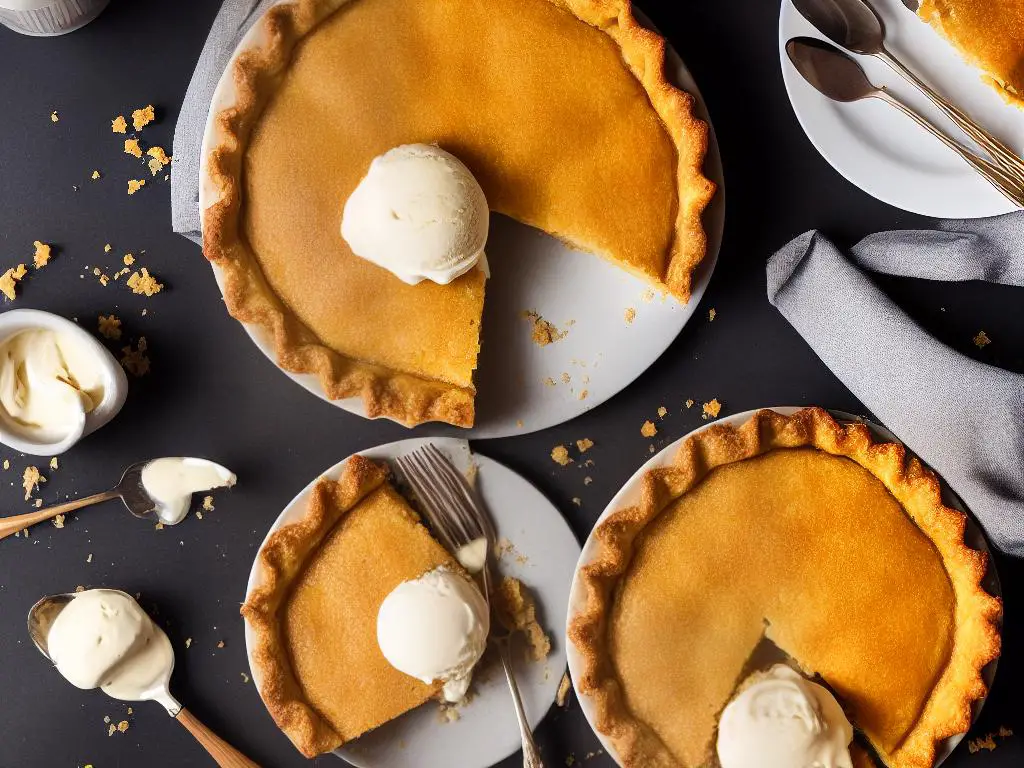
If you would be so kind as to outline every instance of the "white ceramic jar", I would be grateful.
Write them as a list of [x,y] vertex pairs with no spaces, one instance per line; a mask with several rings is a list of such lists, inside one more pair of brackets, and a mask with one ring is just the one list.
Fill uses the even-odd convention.
[[[126,400],[128,385],[124,371],[112,354],[93,336],[73,322],[54,314],[34,309],[16,309],[0,314],[0,442],[20,452],[38,456],[55,456],[67,451],[82,438],[105,425],[117,415]],[[46,367],[56,353],[74,376],[76,365],[90,381],[89,407],[80,409],[77,417],[58,419],[42,427],[31,426],[13,416],[3,401],[20,400],[25,412],[56,417],[59,402],[50,413],[45,400],[51,381],[46,379]],[[13,392],[20,387],[34,397],[45,398],[40,402],[30,402],[24,391],[19,399]],[[11,382],[20,364],[22,368],[16,386]],[[41,390],[33,394],[31,386],[39,386]],[[66,394],[57,384],[57,392]]]
[[98,16],[108,4],[110,0],[0,0],[0,24],[22,34],[36,36],[55,36],[71,32],[87,24]]

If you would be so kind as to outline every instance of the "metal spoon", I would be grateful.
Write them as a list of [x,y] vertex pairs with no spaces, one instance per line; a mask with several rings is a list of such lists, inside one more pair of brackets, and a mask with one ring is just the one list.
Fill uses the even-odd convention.
[[[1024,162],[1010,149],[969,116],[924,82],[885,47],[885,26],[875,9],[865,0],[793,0],[793,4],[801,15],[834,43],[858,54],[870,55],[881,60],[925,94],[941,111],[982,148],[1002,167],[1011,174],[1018,185],[1024,186]],[[917,0],[904,0],[907,7],[917,12]]]
[[[182,724],[206,750],[221,768],[260,768],[257,764],[247,758],[213,732],[180,704],[170,693],[169,685],[174,666],[173,651],[169,655],[170,665],[163,673],[160,680],[150,689],[141,694],[139,701],[156,701],[166,709],[169,715]],[[29,635],[40,652],[50,661],[47,640],[50,628],[60,611],[77,596],[73,592],[43,597],[29,611],[27,622]],[[165,643],[170,647],[170,642],[165,633],[154,624],[157,641]]]
[[959,155],[999,191],[1019,207],[1024,207],[1024,188],[1004,171],[955,142],[919,114],[888,93],[885,89],[874,86],[868,79],[858,63],[835,47],[823,41],[807,37],[789,39],[786,45],[787,54],[796,68],[807,81],[827,97],[842,102],[850,102],[867,98],[877,98],[896,108],[909,117]]
[[142,473],[146,466],[157,459],[132,464],[124,472],[120,481],[116,487],[107,491],[73,500],[30,513],[0,518],[0,540],[28,527],[78,509],[120,497],[125,505],[132,514],[140,518],[156,517],[157,503],[144,488],[142,481]]

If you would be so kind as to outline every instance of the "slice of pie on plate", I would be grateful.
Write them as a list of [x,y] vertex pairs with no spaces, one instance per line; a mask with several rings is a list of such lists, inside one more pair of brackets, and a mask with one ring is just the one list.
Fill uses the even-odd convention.
[[[889,768],[932,768],[938,743],[969,728],[972,704],[987,693],[980,671],[999,654],[1001,602],[981,588],[987,559],[964,544],[965,515],[942,504],[938,479],[899,444],[875,444],[864,425],[841,426],[822,409],[807,409],[790,416],[762,410],[740,428],[717,424],[685,440],[671,465],[647,473],[638,504],[614,512],[595,531],[599,554],[578,573],[586,595],[585,607],[571,620],[569,636],[583,659],[577,688],[594,702],[596,728],[612,742],[624,766],[704,766],[711,760],[719,715],[747,673],[751,654],[766,637],[808,675],[819,675],[835,691],[851,721]],[[871,765],[863,750],[854,745],[855,765]]]
[[426,684],[391,667],[377,643],[377,613],[384,598],[402,582],[415,579],[439,566],[462,569],[430,534],[400,494],[388,483],[386,467],[358,455],[349,458],[339,481],[321,479],[315,487],[305,517],[272,533],[259,555],[263,583],[251,591],[241,611],[256,639],[251,654],[260,694],[275,722],[305,756],[312,757],[332,750],[440,695],[441,683]]
[[982,71],[983,80],[997,90],[1006,101],[1024,109],[1024,3],[1014,0],[922,0],[917,14],[953,45],[967,62]]
[[479,347],[485,276],[478,267],[452,283],[407,285],[387,271],[354,255],[339,234],[343,205],[376,156],[400,144],[436,143],[466,163],[482,186],[493,209],[600,256],[685,301],[707,243],[700,217],[715,188],[701,173],[709,131],[692,113],[693,100],[664,79],[664,39],[638,25],[626,0],[297,0],[271,8],[261,21],[264,43],[240,53],[232,68],[238,103],[213,116],[218,137],[205,160],[217,201],[203,212],[204,253],[223,272],[227,307],[234,317],[270,331],[283,369],[317,375],[329,398],[362,397],[368,417],[385,416],[409,425],[435,420],[471,427],[474,416],[474,375]]

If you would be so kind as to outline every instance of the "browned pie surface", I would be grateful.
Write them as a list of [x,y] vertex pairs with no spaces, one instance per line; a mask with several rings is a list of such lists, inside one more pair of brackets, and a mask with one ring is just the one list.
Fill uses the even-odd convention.
[[351,357],[469,387],[477,353],[484,280],[477,271],[447,287],[425,282],[414,288],[351,253],[339,233],[343,205],[375,156],[399,144],[437,143],[466,162],[482,184],[492,208],[657,279],[662,277],[675,223],[677,200],[675,151],[642,86],[623,65],[620,50],[608,36],[545,0],[353,0],[302,41],[284,80],[255,129],[244,164],[246,233],[271,286],[288,306],[325,344]]
[[1024,107],[1024,4],[1018,0],[923,0],[919,9],[920,16],[929,22],[957,48],[967,61],[983,71],[985,79],[1002,92],[1009,101]]
[[774,450],[762,456],[720,467],[650,523],[638,539],[636,552],[614,603],[609,632],[610,652],[630,710],[649,725],[683,766],[699,766],[708,757],[720,710],[730,697],[755,646],[764,634],[811,672],[820,674],[838,693],[852,717],[883,755],[895,750],[915,722],[951,655],[954,597],[947,573],[935,548],[878,479],[852,461],[813,449]]
[[417,577],[439,565],[453,562],[448,554],[416,520],[406,503],[389,485],[378,488],[344,516],[315,553],[303,573],[298,577],[282,613],[285,640],[295,676],[309,704],[347,741],[419,705],[437,693],[437,686],[429,686],[393,668],[380,652],[376,637],[376,618],[381,602],[400,582]]

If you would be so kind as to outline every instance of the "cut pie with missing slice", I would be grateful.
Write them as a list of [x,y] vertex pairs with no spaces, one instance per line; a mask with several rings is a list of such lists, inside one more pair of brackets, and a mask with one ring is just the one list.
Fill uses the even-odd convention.
[[277,725],[307,758],[328,752],[440,695],[441,683],[427,684],[390,666],[377,643],[377,613],[384,598],[402,582],[415,579],[440,566],[462,571],[453,558],[429,533],[400,494],[388,484],[386,468],[357,454],[349,459],[338,482],[322,478],[314,488],[308,510],[300,521],[285,526],[271,535],[258,556],[264,583],[251,591],[241,611],[255,636],[252,658],[260,694]]
[[409,425],[436,420],[469,427],[474,419],[474,373],[479,348],[485,277],[477,268],[446,286],[427,281],[413,287],[351,252],[339,232],[343,205],[376,156],[396,146],[417,143],[436,144],[460,158],[478,179],[493,209],[604,258],[685,301],[707,244],[700,217],[715,188],[702,174],[709,129],[692,114],[693,98],[666,82],[663,39],[638,25],[626,0],[297,0],[272,7],[260,22],[265,43],[240,55],[233,66],[238,104],[213,116],[220,139],[205,159],[216,202],[203,212],[204,252],[223,272],[227,308],[239,320],[265,328],[272,336],[280,366],[290,371],[316,374],[329,398],[361,397],[368,416],[386,416]]
[[[672,464],[646,474],[639,503],[616,512],[594,532],[600,548],[594,561],[580,570],[587,606],[571,623],[569,637],[584,658],[578,688],[595,702],[597,728],[611,740],[625,766],[698,768],[712,761],[718,718],[746,673],[750,657],[766,636],[808,675],[818,675],[835,691],[849,717],[888,768],[932,768],[938,743],[969,728],[972,704],[986,693],[980,670],[998,655],[1001,603],[981,587],[987,560],[964,543],[965,515],[942,504],[938,479],[897,444],[874,444],[864,425],[841,426],[821,409],[807,409],[789,417],[763,410],[738,429],[718,424],[685,440]],[[863,749],[854,748],[855,765],[871,765]]]

